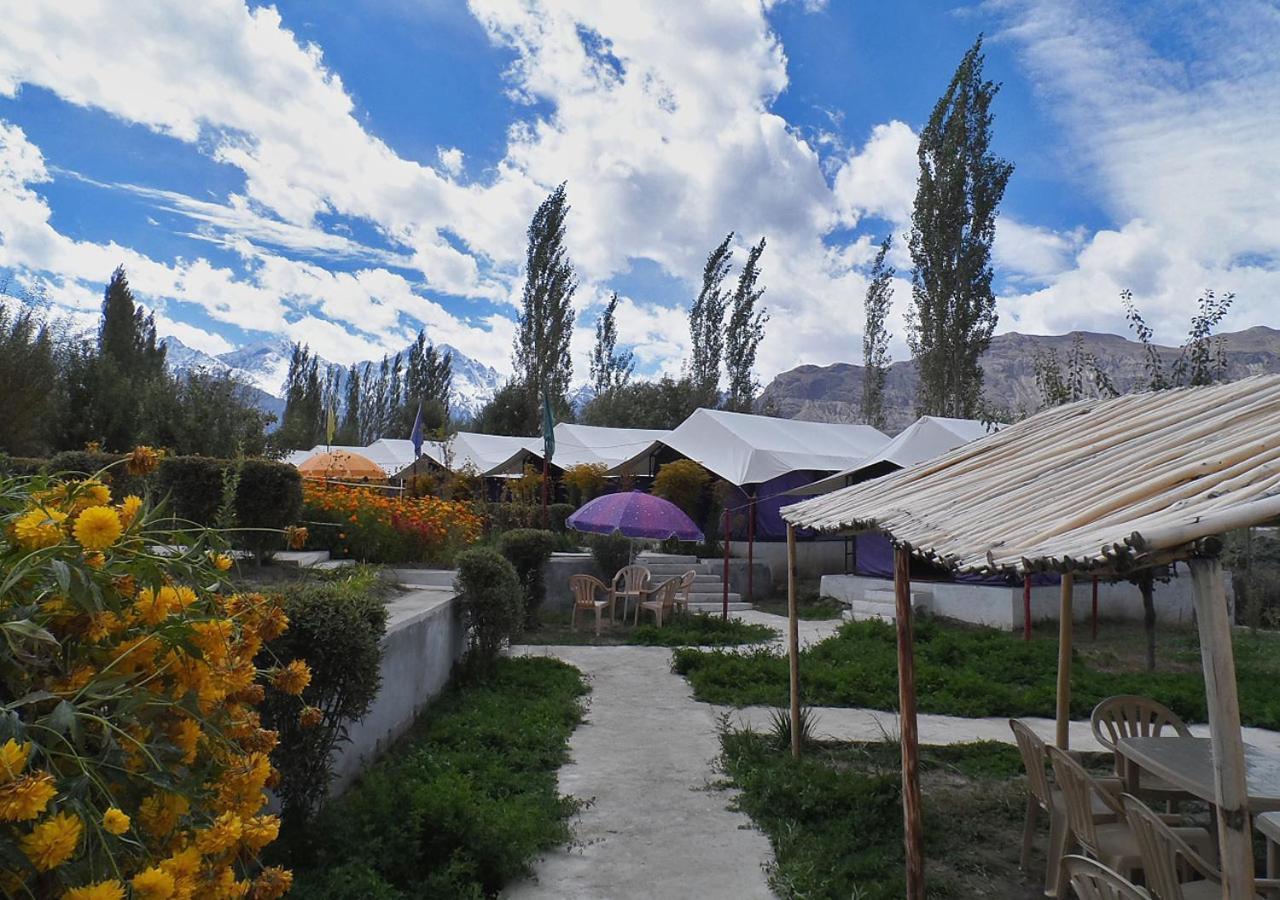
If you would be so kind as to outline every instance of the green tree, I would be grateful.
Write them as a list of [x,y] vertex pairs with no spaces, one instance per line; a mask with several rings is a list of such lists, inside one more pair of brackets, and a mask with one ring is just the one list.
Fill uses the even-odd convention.
[[754,373],[757,350],[764,336],[764,326],[769,317],[766,308],[756,309],[765,289],[757,286],[760,272],[759,260],[767,244],[763,236],[757,244],[750,249],[732,297],[732,306],[725,334],[724,353],[728,384],[725,408],[740,412],[751,412],[759,385]]
[[629,381],[634,369],[634,355],[629,349],[621,352],[616,351],[617,339],[616,310],[620,298],[615,291],[597,320],[595,331],[595,343],[592,350],[590,371],[593,389],[597,396],[624,385]]
[[704,395],[687,375],[678,379],[669,376],[653,381],[633,381],[593,398],[582,410],[581,421],[585,424],[610,427],[626,427],[673,430],[703,404]]
[[275,443],[284,450],[309,449],[322,441],[324,437],[324,418],[325,414],[319,361],[306,344],[293,343],[290,361],[285,383],[285,406],[280,427],[275,434]]
[[1192,317],[1187,337],[1168,368],[1158,346],[1154,344],[1153,333],[1135,304],[1132,293],[1127,289],[1121,292],[1121,300],[1128,322],[1144,349],[1147,380],[1146,389],[1161,390],[1174,387],[1207,385],[1223,379],[1227,374],[1226,346],[1224,337],[1214,337],[1214,330],[1226,316],[1236,296],[1229,292],[1219,296],[1207,289],[1197,301],[1197,311]]
[[541,419],[534,416],[537,400],[531,393],[526,383],[513,378],[496,391],[494,395],[477,413],[471,427],[479,433],[521,436],[533,436],[539,433]]
[[988,346],[997,321],[990,258],[998,206],[1014,166],[991,153],[991,104],[1000,86],[984,78],[981,35],[961,62],[943,96],[938,100],[921,135],[918,152],[920,170],[910,233],[913,303],[908,319],[908,339],[919,375],[917,404],[919,413],[974,418],[982,400],[982,370],[978,362]]
[[452,386],[452,354],[440,352],[437,347],[427,341],[424,331],[420,330],[415,341],[410,347],[406,355],[405,376],[405,401],[400,426],[403,437],[411,432],[420,401],[424,417],[424,428],[428,431],[435,431],[446,427],[449,419],[449,403]]
[[863,342],[863,376],[862,415],[866,424],[878,429],[885,429],[884,389],[891,358],[889,351],[890,335],[886,327],[886,320],[892,304],[892,280],[895,274],[894,267],[886,264],[886,258],[892,244],[892,235],[887,235],[881,243],[873,262],[864,303],[865,319]]
[[692,384],[706,397],[702,405],[718,406],[720,397],[720,372],[725,340],[724,320],[730,297],[723,285],[731,264],[733,252],[730,245],[735,234],[731,231],[709,255],[705,263],[701,288],[689,311],[690,346],[691,350],[687,366],[687,374]]
[[360,368],[358,364],[352,364],[347,371],[345,376],[343,412],[341,420],[336,431],[335,444],[350,446],[358,444],[360,435],[361,393]]
[[571,301],[578,284],[564,244],[566,218],[569,210],[563,182],[540,205],[529,226],[524,290],[516,337],[513,361],[517,379],[525,385],[521,398],[529,403],[529,421],[536,421],[544,389],[556,405],[567,409],[567,393],[572,374],[572,366],[569,347],[575,316]]
[[275,416],[260,409],[254,401],[252,386],[238,376],[228,372],[213,372],[197,369],[176,380],[175,390],[156,393],[148,405],[149,430],[144,434],[146,441],[166,447],[180,455],[198,455],[229,459],[241,455],[253,457],[262,456],[267,450],[267,427],[275,420]]
[[50,326],[39,311],[14,298],[0,296],[0,423],[0,451],[13,455],[39,455],[50,450],[50,439],[58,409],[58,387],[60,380],[57,345]]
[[1036,352],[1033,358],[1033,367],[1037,386],[1044,406],[1048,407],[1061,405],[1090,397],[1116,397],[1118,392],[1106,371],[1101,366],[1096,356],[1085,349],[1082,333],[1074,332],[1072,346],[1067,355],[1064,367],[1056,348]]

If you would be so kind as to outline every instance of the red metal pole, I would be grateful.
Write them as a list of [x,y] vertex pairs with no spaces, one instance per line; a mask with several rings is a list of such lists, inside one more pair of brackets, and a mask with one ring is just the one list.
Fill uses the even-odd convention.
[[753,577],[753,553],[756,516],[755,495],[754,490],[749,500],[748,525],[748,561],[747,584],[747,602],[754,602]]
[[722,608],[722,617],[727,621],[728,613],[729,580],[730,538],[729,513],[727,508],[723,512],[724,522],[724,545],[722,587],[723,591]]
[[1024,641],[1031,641],[1031,575],[1024,575],[1023,594],[1024,626],[1023,631]]
[[1096,641],[1098,634],[1098,578],[1095,574],[1092,578],[1092,597],[1091,616],[1092,640]]
[[542,494],[542,526],[545,531],[549,526],[548,498],[549,482],[549,462],[544,456],[543,463]]

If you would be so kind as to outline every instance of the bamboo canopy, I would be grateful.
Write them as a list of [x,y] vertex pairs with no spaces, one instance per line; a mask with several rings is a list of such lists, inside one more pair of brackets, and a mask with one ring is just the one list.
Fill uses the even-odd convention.
[[792,525],[830,532],[876,530],[888,533],[897,545],[958,572],[1023,574],[1046,569],[1132,571],[1181,554],[1198,540],[1280,517],[1280,376],[1268,375],[1212,386],[1133,394],[1106,400],[1086,400],[1048,410],[929,461],[874,480],[783,508],[783,518]]

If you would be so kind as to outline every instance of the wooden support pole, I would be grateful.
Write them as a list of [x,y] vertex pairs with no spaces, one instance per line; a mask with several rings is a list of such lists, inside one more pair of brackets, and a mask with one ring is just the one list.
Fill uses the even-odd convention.
[[1248,813],[1245,764],[1230,621],[1221,566],[1218,559],[1190,560],[1196,615],[1200,639],[1212,749],[1215,785],[1217,826],[1225,900],[1243,900],[1254,897],[1254,867],[1250,818]]
[[729,608],[730,556],[730,530],[729,511],[726,506],[723,514],[724,524],[724,538],[722,584],[722,618],[727,621]]
[[801,730],[800,726],[801,710],[799,686],[799,639],[798,630],[796,545],[794,525],[787,524],[787,574],[788,596],[788,638],[791,739],[791,749],[793,757],[799,759],[801,751]]
[[1098,600],[1099,594],[1098,575],[1093,575],[1091,585],[1091,639],[1096,642],[1098,635]]
[[910,553],[906,547],[896,547],[894,552],[895,618],[897,632],[902,785],[907,900],[925,900],[922,812],[918,765],[918,736],[913,645],[913,615],[909,569]]
[[1056,745],[1064,751],[1069,749],[1070,702],[1070,685],[1072,658],[1073,615],[1072,611],[1073,587],[1073,575],[1068,572],[1061,576],[1059,647],[1057,681],[1056,728]]
[[1031,595],[1032,583],[1032,579],[1030,574],[1024,575],[1023,592],[1023,610],[1024,616],[1023,633],[1024,641],[1029,642],[1031,639],[1032,631]]

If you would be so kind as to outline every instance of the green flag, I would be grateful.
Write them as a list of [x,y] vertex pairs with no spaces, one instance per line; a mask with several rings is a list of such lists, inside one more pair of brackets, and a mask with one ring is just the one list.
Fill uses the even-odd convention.
[[337,425],[335,404],[332,400],[327,408],[326,423],[326,446],[331,445],[334,439]]
[[552,459],[555,447],[554,428],[555,423],[548,392],[544,387],[543,394],[543,412],[542,435],[544,443],[544,458],[548,463]]

